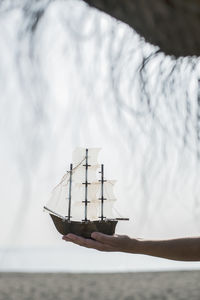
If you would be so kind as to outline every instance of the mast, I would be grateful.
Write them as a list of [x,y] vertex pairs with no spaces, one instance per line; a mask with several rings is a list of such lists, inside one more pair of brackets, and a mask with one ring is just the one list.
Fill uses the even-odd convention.
[[88,149],[86,149],[86,164],[82,166],[85,166],[85,182],[82,184],[85,184],[85,201],[82,202],[85,203],[85,219],[82,221],[88,221],[87,216],[87,206],[89,202],[87,198],[88,198],[88,186],[90,183],[88,181],[88,167],[91,165],[88,165]]
[[71,217],[71,195],[72,181],[72,172],[73,166],[74,165],[70,164],[70,173],[69,188],[69,196],[68,211],[68,221],[70,221]]
[[101,172],[98,173],[101,173],[101,181],[100,179],[101,183],[101,198],[98,199],[101,200],[101,216],[99,218],[103,221],[105,218],[103,214],[104,210],[103,212],[103,208],[104,200],[106,200],[106,198],[104,198],[104,181],[105,183],[104,176],[104,166],[102,163],[101,168]]

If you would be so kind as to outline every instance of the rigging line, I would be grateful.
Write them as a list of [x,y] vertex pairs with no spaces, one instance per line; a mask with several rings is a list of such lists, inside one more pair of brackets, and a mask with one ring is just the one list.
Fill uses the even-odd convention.
[[[52,192],[63,183],[66,178],[66,176],[70,174],[70,171],[67,171],[67,172],[62,178],[60,182],[53,188]],[[86,155],[79,164],[78,162],[78,165],[76,166],[72,169],[72,173],[79,167],[86,158]],[[69,182],[69,178],[68,177],[67,184]]]
[[[72,169],[72,172],[78,168],[86,158],[86,155],[82,160],[77,166]],[[70,171],[67,171],[68,174]]]
[[66,219],[67,218],[57,213],[50,209],[45,206],[43,208],[49,212],[62,219]]
[[[63,183],[66,178],[67,174],[68,176],[68,170],[67,172],[62,178],[60,182],[53,188],[52,192]],[[69,182],[69,178],[68,181],[66,182]]]
[[74,165],[70,164],[70,173],[69,188],[69,197],[68,212],[68,221],[70,221],[71,217],[71,196],[72,182],[72,172],[73,166]]

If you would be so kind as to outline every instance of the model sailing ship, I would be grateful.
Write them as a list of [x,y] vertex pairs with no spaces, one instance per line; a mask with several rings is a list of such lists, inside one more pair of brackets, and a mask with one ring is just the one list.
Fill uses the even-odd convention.
[[[50,215],[58,232],[64,235],[71,233],[88,238],[90,238],[92,232],[101,232],[113,236],[118,220],[130,220],[127,218],[113,218],[113,205],[116,200],[113,191],[113,187],[116,181],[110,180],[105,180],[104,175],[104,164],[99,165],[97,161],[99,150],[99,148],[92,148],[88,149],[78,148],[73,151],[73,164],[70,164],[70,169],[63,177],[61,181],[54,189],[51,197],[47,204],[44,208]],[[100,177],[98,181],[96,173],[99,170]]]

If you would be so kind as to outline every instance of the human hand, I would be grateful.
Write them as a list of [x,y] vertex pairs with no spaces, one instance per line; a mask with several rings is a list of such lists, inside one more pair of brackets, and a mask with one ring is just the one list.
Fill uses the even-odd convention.
[[138,242],[140,242],[138,240],[129,238],[128,236],[122,235],[116,235],[112,236],[108,235],[98,232],[93,232],[91,236],[92,239],[87,239],[73,234],[69,234],[65,235],[62,239],[66,241],[68,241],[87,248],[92,248],[100,251],[113,252],[122,252],[137,253]]

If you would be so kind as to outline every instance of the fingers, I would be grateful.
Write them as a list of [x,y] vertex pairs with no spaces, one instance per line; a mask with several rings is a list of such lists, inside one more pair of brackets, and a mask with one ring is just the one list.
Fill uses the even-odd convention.
[[115,240],[116,242],[117,237],[108,235],[98,232],[93,232],[91,235],[91,237],[97,241],[98,241],[105,244],[112,244]]
[[88,248],[92,248],[101,251],[112,251],[109,246],[103,244],[95,240],[90,239],[86,239],[82,237],[73,234],[69,234],[65,236],[63,236],[63,238],[64,240],[72,242],[80,246],[81,246]]
[[135,247],[133,243],[133,239],[129,238],[128,236],[122,235],[116,235],[112,236],[108,235],[98,232],[93,232],[91,235],[92,239],[86,239],[82,237],[73,234],[69,234],[65,236],[62,238],[66,241],[72,242],[80,246],[91,248],[101,251],[110,251],[117,252],[115,251],[124,252],[132,252],[133,245]]

